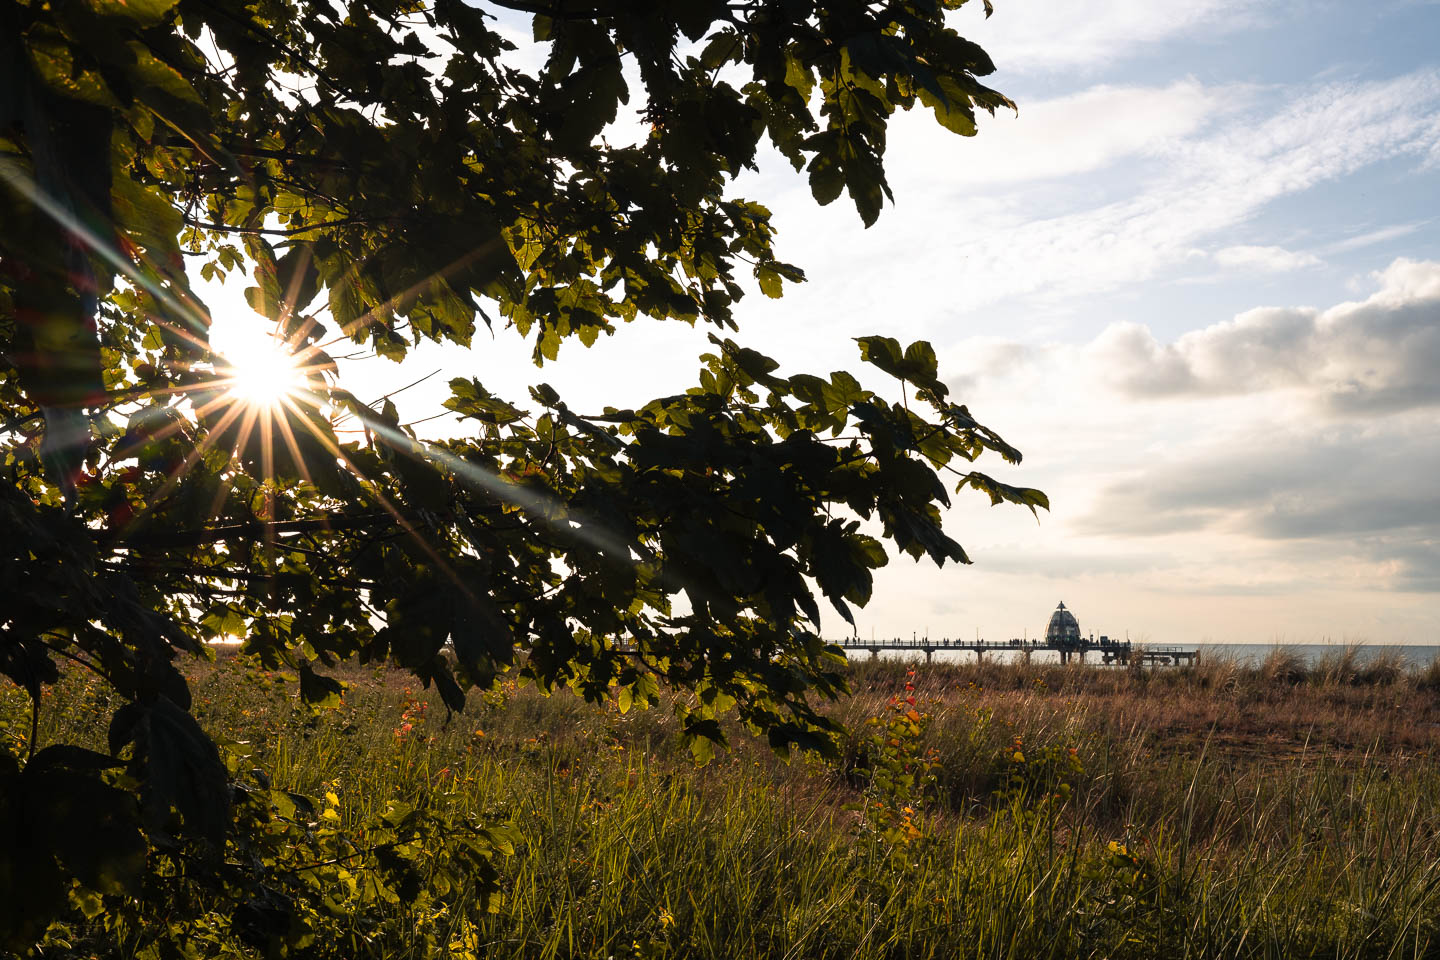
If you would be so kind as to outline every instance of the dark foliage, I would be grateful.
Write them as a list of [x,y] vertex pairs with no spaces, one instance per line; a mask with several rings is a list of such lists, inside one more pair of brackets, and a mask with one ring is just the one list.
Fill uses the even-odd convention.
[[[772,360],[726,337],[746,273],[771,298],[804,275],[775,257],[769,210],[727,191],[767,137],[827,204],[846,192],[868,225],[889,195],[882,164],[888,118],[919,103],[957,134],[974,134],[974,111],[1010,103],[975,79],[994,70],[986,54],[943,22],[959,2],[500,2],[528,14],[550,57],[537,73],[516,69],[490,14],[456,0],[337,4],[275,0],[0,0],[0,671],[39,702],[62,660],[102,676],[125,701],[111,719],[109,757],[60,746],[0,753],[0,834],[24,840],[0,846],[0,941],[22,948],[77,896],[154,893],[177,863],[237,898],[234,935],[270,952],[303,946],[290,893],[261,881],[281,852],[252,853],[270,817],[302,831],[285,801],[232,783],[225,758],[193,718],[175,656],[234,635],[267,666],[296,670],[302,697],[323,705],[341,691],[324,669],[348,658],[403,664],[460,710],[468,690],[512,668],[541,687],[649,704],[665,682],[697,693],[681,719],[700,756],[721,733],[715,717],[730,709],[777,748],[829,749],[833,727],[806,699],[840,690],[839,655],[817,636],[820,595],[844,617],[868,601],[884,538],[919,560],[969,562],[941,523],[947,472],[998,501],[1045,506],[1043,494],[998,483],[967,465],[988,448],[1015,462],[1020,455],[950,398],[929,344],[862,337],[861,360],[903,383],[908,403],[888,403],[849,373],[781,375]],[[474,425],[465,439],[423,443],[387,403],[368,407],[343,388],[321,343],[346,338],[397,361],[424,339],[470,345],[477,319],[529,339],[538,366],[639,316],[715,327],[696,387],[638,408],[579,414],[542,382],[525,398],[497,398],[478,381],[454,380],[448,407]],[[266,409],[238,402],[207,342],[208,316],[186,279],[245,270],[257,323],[274,324],[305,363],[307,388]],[[635,144],[611,146],[605,130],[625,109],[640,110],[646,130]],[[341,442],[332,421],[348,414],[366,426],[364,441]],[[383,830],[431,829],[402,811]]]

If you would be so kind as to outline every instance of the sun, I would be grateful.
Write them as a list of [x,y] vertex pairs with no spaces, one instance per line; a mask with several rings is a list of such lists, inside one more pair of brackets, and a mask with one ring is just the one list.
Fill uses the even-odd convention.
[[222,322],[218,320],[211,333],[211,345],[217,355],[216,371],[229,396],[236,402],[253,408],[274,409],[307,390],[307,372],[300,357],[284,339],[266,329],[264,323]]
[[239,353],[232,352],[225,355],[225,362],[219,372],[228,382],[228,391],[239,401],[256,407],[276,407],[305,387],[305,376],[294,353],[288,350],[285,344],[277,340],[272,344]]

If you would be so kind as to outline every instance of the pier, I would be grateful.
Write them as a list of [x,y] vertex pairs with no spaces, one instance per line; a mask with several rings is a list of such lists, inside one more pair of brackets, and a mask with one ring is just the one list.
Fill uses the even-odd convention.
[[1038,650],[1058,653],[1061,663],[1086,662],[1088,656],[1093,654],[1100,663],[1126,665],[1134,660],[1144,663],[1164,665],[1192,664],[1198,662],[1200,655],[1198,648],[1133,644],[1131,640],[1113,640],[1107,637],[1060,641],[1017,639],[1002,641],[915,638],[907,640],[900,638],[862,639],[853,637],[835,641],[845,651],[867,651],[875,658],[883,651],[911,651],[924,654],[928,663],[936,652],[974,652],[979,663],[987,653],[1018,653],[1027,659]]
[[928,663],[937,651],[974,651],[978,663],[990,652],[1020,653],[1027,662],[1035,651],[1048,651],[1058,653],[1061,664],[1067,664],[1077,659],[1084,664],[1088,654],[1095,654],[1103,664],[1129,665],[1133,662],[1166,665],[1193,664],[1199,661],[1199,648],[1134,644],[1128,638],[1121,640],[1102,635],[1097,640],[1093,633],[1087,637],[1082,634],[1074,614],[1061,602],[1051,616],[1043,640],[1017,639],[1000,642],[953,640],[946,638],[938,641],[916,637],[907,642],[900,638],[864,641],[855,636],[841,641],[838,645],[847,650],[867,650],[876,658],[882,651],[923,651]]

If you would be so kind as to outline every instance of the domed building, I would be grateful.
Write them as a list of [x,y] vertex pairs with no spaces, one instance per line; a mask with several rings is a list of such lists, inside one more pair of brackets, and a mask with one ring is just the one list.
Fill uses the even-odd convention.
[[1058,647],[1079,647],[1082,643],[1082,637],[1076,617],[1061,602],[1051,617],[1045,634],[1046,644]]

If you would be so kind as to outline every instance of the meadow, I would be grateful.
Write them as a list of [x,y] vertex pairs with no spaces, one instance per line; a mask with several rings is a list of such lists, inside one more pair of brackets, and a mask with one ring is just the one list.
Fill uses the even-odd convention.
[[[1440,665],[1419,670],[1342,651],[1311,667],[1280,649],[1255,668],[1215,659],[1188,668],[1116,669],[1058,665],[853,663],[850,694],[830,708],[849,730],[835,758],[780,757],[739,729],[708,764],[693,761],[667,708],[621,710],[506,682],[455,716],[399,672],[353,670],[341,704],[318,713],[297,703],[292,682],[226,658],[191,670],[196,714],[225,747],[247,811],[265,807],[273,848],[227,848],[226,863],[268,873],[263,895],[188,886],[182,858],[151,851],[162,875],[148,910],[100,909],[77,893],[75,918],[51,930],[39,956],[618,957],[914,958],[1151,957],[1440,957]],[[110,694],[72,674],[47,696],[36,730],[40,743],[67,738],[102,748]],[[0,717],[13,751],[25,749],[31,721],[20,694],[6,687]]]

